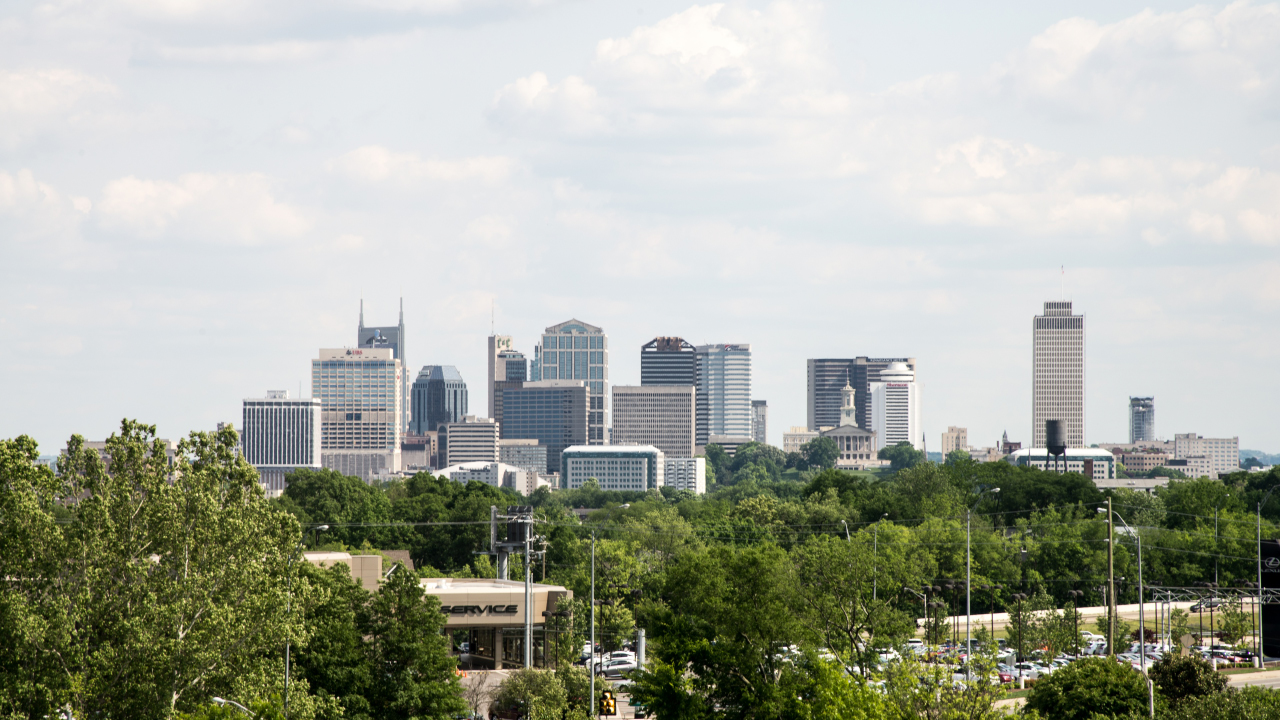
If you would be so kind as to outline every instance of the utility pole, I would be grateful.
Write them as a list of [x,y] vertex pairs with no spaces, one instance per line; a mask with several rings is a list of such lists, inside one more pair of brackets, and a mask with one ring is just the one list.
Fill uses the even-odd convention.
[[527,669],[533,666],[532,658],[532,582],[531,541],[532,515],[525,515],[522,520],[525,526],[524,538],[525,568],[525,604],[524,665]]
[[1108,525],[1108,571],[1109,579],[1108,602],[1107,608],[1109,617],[1108,626],[1108,656],[1115,656],[1114,639],[1116,624],[1115,610],[1116,606],[1114,568],[1114,521],[1112,513],[1112,500],[1108,496],[1107,503]]

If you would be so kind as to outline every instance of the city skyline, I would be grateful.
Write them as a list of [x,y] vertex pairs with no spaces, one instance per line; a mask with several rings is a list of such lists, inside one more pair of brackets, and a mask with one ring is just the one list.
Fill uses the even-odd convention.
[[[1031,367],[1025,320],[1048,298],[1071,300],[1089,312],[1086,442],[1125,440],[1128,396],[1160,398],[1159,432],[1241,437],[1242,447],[1280,451],[1280,434],[1265,411],[1279,394],[1276,290],[1280,161],[1274,124],[1276,5],[1177,2],[916,4],[889,7],[751,0],[725,3],[444,3],[414,8],[364,5],[305,24],[276,5],[198,5],[178,14],[152,3],[41,6],[16,2],[0,10],[0,330],[10,341],[0,359],[1,435],[31,434],[52,454],[75,432],[103,438],[126,416],[157,424],[168,437],[238,419],[238,400],[271,388],[296,390],[314,349],[349,344],[361,296],[367,322],[394,323],[402,294],[413,365],[454,364],[480,397],[485,339],[492,329],[513,336],[526,357],[547,324],[578,316],[610,333],[610,383],[638,383],[637,348],[654,337],[678,334],[692,343],[747,342],[754,346],[752,397],[770,401],[771,439],[804,420],[804,360],[858,356],[920,358],[923,427],[931,448],[948,425],[967,427],[973,445],[990,445],[1005,431],[1029,445]],[[1210,374],[1226,380],[1214,390],[1190,381]]]

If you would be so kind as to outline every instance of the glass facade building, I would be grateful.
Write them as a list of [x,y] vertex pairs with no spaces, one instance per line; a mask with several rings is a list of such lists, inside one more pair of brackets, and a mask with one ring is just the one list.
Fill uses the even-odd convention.
[[321,401],[321,453],[324,466],[367,479],[378,471],[399,471],[400,439],[403,433],[402,368],[391,349],[341,349],[321,349],[317,359],[312,361],[312,396]]
[[412,411],[411,432],[418,434],[434,432],[443,424],[457,422],[468,413],[468,392],[466,384],[455,366],[430,365],[422,368],[412,387]]
[[[547,328],[535,349],[534,380],[540,381],[565,380],[580,381],[586,386],[588,398],[587,444],[608,444],[609,409],[608,339],[601,328],[574,319]],[[503,437],[523,437],[505,433]],[[508,412],[504,409],[504,419]]]
[[561,468],[561,454],[567,447],[586,444],[588,429],[588,390],[582,381],[549,380],[525,383],[519,387],[503,388],[502,394],[504,430],[501,436],[505,439],[531,439],[546,447],[548,472],[559,472]]

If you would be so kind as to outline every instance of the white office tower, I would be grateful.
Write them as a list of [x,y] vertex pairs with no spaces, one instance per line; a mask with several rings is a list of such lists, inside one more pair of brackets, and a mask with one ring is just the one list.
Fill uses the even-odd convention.
[[678,490],[688,490],[696,494],[705,494],[706,489],[705,470],[706,459],[702,457],[692,458],[678,458],[666,457],[663,462],[664,466],[664,486]]
[[320,469],[321,465],[321,402],[318,398],[304,399],[289,399],[287,391],[267,391],[267,398],[250,398],[243,401],[241,445],[246,460],[258,470],[262,486],[267,497],[278,497],[286,488],[286,475],[298,468]]
[[752,437],[751,370],[751,344],[717,344],[697,346],[698,365],[697,406],[697,445],[706,446],[711,436],[723,436],[748,439]]
[[1072,315],[1072,303],[1068,301],[1046,301],[1044,305],[1044,315],[1034,317],[1033,394],[1033,448],[1046,448],[1045,420],[1059,420],[1064,422],[1067,448],[1079,448],[1084,446],[1084,383],[1085,379],[1084,354],[1084,316]]
[[880,380],[870,384],[872,419],[871,431],[876,434],[876,450],[908,441],[918,450],[922,450],[919,414],[919,391],[914,372],[903,362],[894,362],[880,373]]
[[323,466],[370,481],[376,476],[400,471],[401,467],[401,438],[403,434],[403,371],[400,361],[389,348],[339,348],[320,350],[318,358],[312,361],[312,396],[321,401],[321,461]]
[[1155,441],[1155,418],[1154,397],[1131,397],[1129,409],[1129,444],[1135,444]]

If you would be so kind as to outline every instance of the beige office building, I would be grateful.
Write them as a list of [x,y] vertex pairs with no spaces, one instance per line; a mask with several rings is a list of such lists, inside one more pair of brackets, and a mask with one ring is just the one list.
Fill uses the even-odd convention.
[[695,441],[696,399],[694,386],[647,385],[643,386],[613,386],[613,416],[612,445],[651,445],[658,448],[666,455],[677,457],[693,457]]
[[1049,301],[1044,303],[1044,314],[1033,318],[1033,448],[1046,448],[1046,420],[1063,421],[1067,448],[1083,448],[1085,435],[1084,408],[1085,378],[1085,318],[1081,315],[1073,315],[1071,301]]
[[401,441],[404,430],[402,366],[391,348],[338,348],[320,350],[318,357],[312,361],[312,397],[321,400],[321,463],[325,467],[369,481],[376,476],[399,472],[402,466]]
[[1189,459],[1195,457],[1207,457],[1211,462],[1211,478],[1239,470],[1239,437],[1225,438],[1206,438],[1193,433],[1184,434],[1175,434],[1174,443],[1174,459]]
[[958,450],[965,450],[968,448],[967,435],[967,429],[961,427],[949,426],[946,432],[943,433],[941,439],[941,451],[944,458],[951,452]]
[[495,420],[468,415],[463,417],[461,422],[443,425],[439,443],[441,456],[440,465],[444,467],[470,462],[499,462],[499,429]]
[[811,431],[804,427],[792,426],[789,431],[783,434],[783,451],[787,453],[796,452],[800,452],[801,447],[808,442],[820,436],[822,430],[828,430],[832,428],[826,427]]

